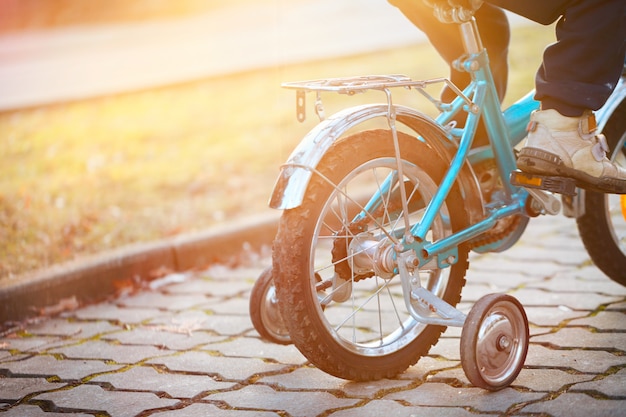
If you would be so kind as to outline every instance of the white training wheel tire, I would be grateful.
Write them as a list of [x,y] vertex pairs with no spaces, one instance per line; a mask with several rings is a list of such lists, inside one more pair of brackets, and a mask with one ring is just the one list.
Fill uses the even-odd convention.
[[272,275],[272,268],[269,267],[264,270],[255,283],[251,292],[249,308],[251,320],[255,329],[263,339],[279,344],[291,344],[291,338],[280,313],[279,307]]
[[464,324],[461,336],[461,364],[468,379],[475,386],[494,391],[507,387],[516,379],[524,364],[528,348],[529,338],[528,321],[522,305],[518,300],[508,294],[491,294],[481,298],[473,307],[468,315]]

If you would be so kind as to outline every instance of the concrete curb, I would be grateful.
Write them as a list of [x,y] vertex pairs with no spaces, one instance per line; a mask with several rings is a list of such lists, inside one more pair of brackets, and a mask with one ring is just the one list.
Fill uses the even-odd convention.
[[126,283],[136,280],[148,280],[155,277],[155,272],[161,270],[182,271],[205,267],[211,264],[225,262],[245,250],[258,250],[264,245],[270,245],[276,233],[280,213],[271,213],[271,215],[257,216],[192,234],[184,235],[151,243],[132,245],[75,261],[53,266],[47,269],[24,275],[0,284],[0,325],[20,321],[39,315],[42,311],[69,299],[80,304],[102,300],[112,295]]

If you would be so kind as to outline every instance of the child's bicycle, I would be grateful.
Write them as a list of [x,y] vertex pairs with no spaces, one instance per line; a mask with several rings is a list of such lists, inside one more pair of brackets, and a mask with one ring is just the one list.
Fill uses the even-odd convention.
[[[322,121],[296,147],[280,173],[269,206],[284,210],[273,246],[273,266],[262,274],[251,293],[250,312],[255,327],[262,337],[277,343],[292,343],[318,368],[337,377],[353,380],[370,380],[392,377],[418,361],[437,341],[445,326],[463,327],[460,345],[462,367],[473,385],[496,391],[515,380],[525,361],[529,339],[528,321],[522,305],[509,294],[490,294],[478,300],[467,315],[456,309],[465,281],[469,252],[499,252],[508,249],[520,238],[531,216],[564,214],[576,219],[580,235],[594,263],[612,279],[626,286],[626,197],[579,190],[570,178],[527,176],[516,170],[516,145],[522,141],[531,112],[539,107],[530,93],[502,113],[485,52],[473,18],[459,25],[467,53],[455,62],[456,68],[470,73],[473,81],[463,92],[446,79],[416,81],[404,76],[370,76],[289,83],[283,87],[296,90],[297,114],[301,121],[305,115],[305,92],[316,93],[316,112]],[[597,114],[599,128],[607,138],[614,159],[626,166],[626,85],[623,77],[611,98]],[[368,104],[348,108],[324,120],[321,93],[330,92],[351,95],[367,91],[380,91],[386,98],[385,104]],[[398,89],[412,90],[426,97],[440,112],[434,119],[417,110],[393,103],[392,92]],[[432,84],[446,85],[458,95],[451,103],[441,102],[425,90]],[[480,116],[485,122],[491,146],[472,148]],[[456,127],[454,120],[467,113],[463,129]],[[376,121],[384,123],[383,128],[370,128]]]

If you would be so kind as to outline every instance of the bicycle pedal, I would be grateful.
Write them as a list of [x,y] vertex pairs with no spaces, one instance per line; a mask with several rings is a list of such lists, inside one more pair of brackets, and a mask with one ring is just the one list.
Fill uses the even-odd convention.
[[519,170],[516,170],[510,173],[510,181],[512,185],[520,186],[522,187],[539,189],[555,193],[572,196],[576,196],[576,184],[574,179],[565,177],[553,176],[545,176],[525,173]]

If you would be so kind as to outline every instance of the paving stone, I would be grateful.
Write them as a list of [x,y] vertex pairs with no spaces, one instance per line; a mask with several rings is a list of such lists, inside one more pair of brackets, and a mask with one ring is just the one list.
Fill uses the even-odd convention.
[[211,330],[211,322],[215,319],[214,315],[210,312],[205,311],[201,309],[191,309],[177,312],[173,312],[142,324],[137,327],[141,327],[177,331],[183,333],[192,333],[197,330],[207,331]]
[[602,311],[596,315],[579,319],[572,320],[568,325],[575,326],[589,326],[597,329],[606,330],[626,330],[626,315],[624,312]]
[[201,417],[199,416],[221,417],[278,417],[279,413],[255,410],[237,410],[229,409],[227,410],[221,409],[211,404],[201,403],[195,403],[181,409],[158,412],[152,415],[156,417]]
[[262,265],[251,267],[232,267],[225,265],[216,264],[199,273],[200,278],[208,279],[214,282],[226,282],[241,281],[246,282],[251,287],[254,282],[265,268],[271,266],[271,254],[270,258],[264,261],[264,265]]
[[65,343],[61,337],[31,337],[26,335],[24,336],[14,336],[0,339],[0,350],[8,351],[33,352],[43,351],[49,348]]
[[[569,232],[572,236],[579,237],[575,225],[574,220],[563,216],[542,216],[531,218],[523,236],[529,235],[534,238],[528,241],[532,243],[537,242],[541,242],[545,240],[545,238],[552,236],[557,232],[560,234],[565,234]],[[541,237],[544,239],[538,240],[534,239]],[[576,240],[578,243],[579,239]]]
[[112,304],[103,304],[105,303],[92,306],[88,306],[66,315],[68,317],[74,317],[85,320],[93,319],[100,320],[110,320],[125,324],[138,324],[142,322],[164,316],[165,313],[157,309],[151,308],[144,309],[136,308],[130,309],[126,308],[122,308]]
[[465,303],[470,303],[472,304],[482,297],[488,294],[495,292],[489,285],[478,283],[469,283],[469,280],[467,285],[463,288],[462,293],[462,301]]
[[510,294],[515,297],[525,306],[565,306],[573,310],[582,310],[593,311],[603,304],[618,301],[620,297],[607,296],[599,294],[595,294],[572,292],[556,292],[533,289],[521,289]]
[[283,389],[292,390],[307,390],[340,391],[349,397],[354,398],[374,398],[380,391],[401,389],[410,385],[413,381],[407,380],[385,379],[376,381],[362,382],[353,382],[340,379],[325,373],[316,368],[308,367],[303,367],[297,369],[292,372],[283,374],[269,376],[261,378],[260,382],[271,384]]
[[526,406],[519,411],[523,413],[545,413],[552,416],[559,417],[588,417],[592,416],[611,417],[623,417],[626,406],[626,400],[599,400],[584,394],[575,394],[565,393],[552,400],[539,402]]
[[[590,280],[602,284],[608,283],[609,278],[589,260],[588,262],[578,268],[570,274],[570,277],[578,279]],[[566,270],[561,273],[565,274]]]
[[249,292],[257,278],[261,275],[262,269],[252,268],[236,268],[232,269],[222,266],[217,266],[204,272],[201,276],[210,283],[210,289],[206,292],[214,297],[231,297]]
[[205,303],[198,308],[203,308],[212,312],[216,314],[233,315],[249,315],[249,298],[236,297],[222,301],[218,301],[211,303]]
[[488,288],[490,293],[495,292],[505,292],[511,289],[536,281],[540,281],[544,278],[533,277],[528,275],[521,271],[514,272],[510,271],[505,273],[500,270],[491,268],[487,264],[492,261],[497,262],[497,255],[491,258],[484,258],[474,261],[470,260],[470,267],[466,275],[467,283],[472,283],[483,284]]
[[[69,417],[67,416],[76,417],[91,417],[93,414],[77,413],[68,414],[66,413],[46,412],[36,405],[32,405],[20,404],[3,412],[2,416],[5,417]],[[2,409],[0,406],[0,412]]]
[[240,390],[223,393],[211,394],[204,399],[209,400],[217,400],[224,401],[232,407],[247,409],[273,411],[285,411],[291,416],[296,417],[300,416],[305,417],[314,416],[318,415],[327,410],[353,406],[362,400],[353,399],[339,398],[325,392],[312,392],[308,391],[288,392],[276,391],[269,387],[260,385],[255,385],[251,386],[247,386]]
[[192,351],[172,356],[151,359],[146,363],[163,365],[172,371],[179,371],[199,374],[214,375],[218,375],[227,380],[245,380],[255,375],[271,372],[275,372],[285,368],[287,365],[270,363],[259,359],[247,358],[231,358],[215,356],[207,352]]
[[430,356],[439,356],[448,360],[452,361],[456,361],[460,360],[460,339],[452,338],[440,338],[437,343],[430,350],[428,354]]
[[606,311],[617,311],[626,312],[626,301],[619,301],[614,303],[613,303],[606,307]]
[[572,369],[585,373],[592,373],[599,374],[603,373],[608,369],[614,366],[626,365],[626,357],[622,356],[617,356],[605,351],[570,349],[572,350],[549,349],[545,347],[531,343],[525,363],[526,366],[543,368]]
[[379,417],[383,416],[404,417],[473,417],[488,416],[486,415],[473,413],[462,408],[456,407],[448,407],[444,406],[436,407],[406,406],[400,404],[399,402],[387,400],[372,400],[365,405],[357,408],[351,408],[334,412],[329,415],[333,417]]
[[626,397],[626,369],[622,369],[616,373],[587,382],[577,384],[570,389],[571,392],[582,391],[593,391],[598,392],[609,397],[619,397],[623,399]]
[[[229,336],[240,335],[253,329],[253,325],[248,314],[242,315],[210,315],[210,319],[198,326],[203,330],[212,331],[219,335]],[[201,311],[186,311],[169,316],[164,316],[153,320],[145,324],[154,325],[170,325],[173,323],[183,323],[187,322],[193,324],[194,317],[196,317],[200,314],[207,314]]]
[[577,272],[577,277],[573,277],[570,271],[557,273],[553,278],[537,282],[529,283],[526,288],[535,288],[549,291],[572,292],[595,293],[611,296],[626,296],[626,288],[614,282],[607,278],[600,280],[595,280],[579,278],[580,275]]
[[169,295],[156,292],[149,292],[145,291],[134,295],[121,298],[116,302],[120,306],[131,308],[156,308],[164,310],[176,311],[191,308],[197,305],[201,305],[207,302],[207,296],[200,294]]
[[114,341],[128,345],[148,345],[171,350],[189,350],[196,347],[200,347],[214,342],[223,340],[224,336],[217,336],[203,331],[187,330],[183,327],[161,325],[147,326],[147,325],[132,329],[131,331],[125,331],[103,336],[101,340]]
[[46,355],[39,355],[24,359],[0,364],[0,374],[7,371],[16,376],[33,376],[52,377],[56,376],[62,380],[80,380],[94,374],[113,371],[120,369],[120,365],[108,365],[102,361],[94,360],[80,360],[56,359],[52,356]]
[[66,390],[38,395],[34,399],[39,400],[52,401],[57,408],[67,408],[77,410],[88,410],[106,412],[112,417],[118,416],[123,417],[136,415],[146,410],[175,406],[180,401],[164,398],[160,398],[156,395],[152,393],[134,392],[110,391],[105,390],[98,386],[90,385],[79,385],[81,386]]
[[210,324],[209,329],[220,335],[241,335],[253,329],[253,326],[249,316],[225,316],[221,315],[215,317]]
[[32,352],[31,354],[23,354],[19,353],[11,354],[11,352],[6,351],[4,352],[0,351],[0,364],[7,362],[13,362],[28,358],[32,356]]
[[[531,344],[524,369],[509,389],[491,393],[471,386],[459,362],[460,328],[448,328],[428,356],[392,379],[369,382],[353,382],[335,378],[310,365],[294,346],[283,346],[261,341],[248,316],[250,289],[270,260],[257,258],[241,268],[215,266],[206,271],[174,274],[153,282],[145,291],[114,301],[86,307],[26,326],[22,332],[0,338],[0,415],[48,416],[70,411],[70,415],[134,415],[157,407],[146,414],[158,416],[275,416],[287,415],[370,416],[390,415],[404,417],[500,415],[585,416],[623,415],[626,397],[626,356],[614,349],[625,351],[626,290],[609,280],[589,262],[571,219],[535,218],[522,240],[506,253],[470,254],[471,265],[459,310],[467,313],[482,294],[508,291],[523,302],[531,327]],[[13,403],[31,392],[57,413],[48,413],[33,404],[21,404],[9,409]]]
[[203,350],[216,351],[220,352],[222,356],[241,357],[250,357],[264,359],[272,359],[277,362],[300,365],[306,363],[307,360],[294,345],[282,345],[264,341],[258,338],[248,337],[242,337],[240,338],[227,340],[209,344],[203,347]]
[[[510,256],[505,256],[506,252],[493,257],[490,262],[481,264],[480,268],[485,271],[492,271],[498,274],[504,280],[510,274],[522,274],[532,280],[549,278],[553,276],[558,272],[563,271],[571,271],[572,265],[561,265],[554,262],[550,259],[544,260],[532,260],[527,253],[524,257],[511,258]],[[536,252],[541,253],[541,251]]]
[[190,279],[186,280],[185,282],[172,284],[168,285],[161,289],[168,294],[202,294],[209,297],[210,293],[211,285],[214,284],[210,279],[202,278],[196,275],[192,275]]
[[594,376],[592,375],[570,373],[555,369],[533,369],[523,368],[520,373],[512,385],[529,389],[536,392],[558,392],[564,387],[578,382],[591,380]]
[[[585,249],[575,226],[567,225],[561,225],[561,230],[556,230],[550,226],[544,227],[542,232],[536,234],[532,232],[540,229],[536,228],[527,228],[523,238],[515,246],[523,250],[530,247],[538,247],[545,251],[549,252],[556,249],[570,253],[580,254],[580,260],[584,262],[590,258]],[[572,233],[567,229],[570,229],[574,232]],[[554,262],[558,262],[557,258]]]
[[[460,339],[462,332],[462,327],[448,327],[440,337],[441,338],[454,338],[458,340]],[[465,314],[466,314],[470,311],[471,305],[472,307],[474,303],[466,305],[465,304],[457,305],[457,309]]]
[[458,366],[454,368],[451,368],[438,371],[431,374],[427,377],[426,382],[431,383],[444,383],[456,385],[460,384],[464,386],[469,386],[471,385],[464,372],[460,363],[460,361]]
[[[523,368],[517,378],[512,382],[511,386],[531,390],[537,392],[546,392],[559,391],[561,388],[578,382],[591,380],[596,375],[580,374],[574,374],[558,370],[548,369],[535,369]],[[461,366],[455,368],[442,370],[434,373],[427,378],[427,382],[440,382],[447,383],[454,382],[466,386],[471,386]]]
[[585,311],[576,311],[566,306],[544,307],[523,306],[525,311],[530,325],[549,327],[559,327],[564,321],[582,317],[586,317],[589,313]]
[[[594,375],[577,375],[577,378],[567,378],[568,374],[565,372],[556,371],[564,375],[554,375],[548,374],[545,376],[552,376],[552,380],[536,380],[528,375],[534,375],[535,370],[527,369],[522,369],[517,378],[511,383],[511,387],[517,387],[526,389],[530,389],[534,391],[547,391],[546,386],[558,386],[557,390],[567,383],[562,381],[578,382],[592,379]],[[457,367],[448,369],[441,370],[430,375],[426,378],[426,382],[440,382],[455,385],[470,386],[472,385],[467,378],[460,363]],[[561,376],[561,382],[559,382],[558,376]]]
[[225,390],[234,387],[233,383],[217,381],[210,377],[205,375],[189,375],[163,372],[159,372],[151,367],[139,366],[141,367],[134,367],[125,371],[121,371],[98,376],[90,380],[92,382],[105,382],[110,383],[115,389],[160,392],[166,392],[170,397],[177,398],[192,398],[206,391]]
[[412,390],[394,393],[383,397],[385,399],[398,400],[402,400],[412,405],[427,406],[469,407],[480,412],[498,412],[503,413],[507,411],[511,405],[539,399],[545,395],[540,393],[520,392],[510,388],[506,388],[495,392],[491,392],[478,388],[456,388],[443,383],[426,383]]
[[409,368],[404,372],[394,377],[397,379],[415,381],[424,381],[428,376],[448,369],[455,368],[460,366],[460,361],[451,361],[441,358],[436,358],[428,356],[420,358],[416,365]]
[[561,328],[557,332],[533,337],[531,342],[538,343],[549,343],[556,346],[563,347],[596,348],[604,348],[608,349],[615,348],[626,351],[626,333],[593,332],[580,328]]
[[50,352],[64,355],[66,358],[81,359],[97,359],[105,361],[112,361],[122,364],[133,364],[148,358],[162,356],[171,354],[174,352],[153,346],[133,346],[110,343],[102,340],[98,340],[73,345],[51,350]]
[[237,278],[232,276],[230,280],[210,280],[210,287],[206,294],[216,299],[222,299],[236,297],[248,297],[253,284],[256,277],[249,277],[246,281]]
[[54,319],[45,320],[28,328],[28,334],[42,336],[61,336],[69,338],[89,338],[97,335],[110,333],[121,330],[120,326],[113,325],[106,321],[73,321],[68,319],[52,318]]
[[547,247],[539,245],[534,246],[526,245],[517,245],[499,255],[506,258],[512,262],[522,262],[526,261],[526,269],[521,269],[527,273],[531,272],[536,273],[541,272],[545,278],[549,278],[566,267],[573,269],[570,267],[578,267],[588,260],[589,256],[582,246],[574,248],[571,247],[567,248]]
[[43,378],[10,378],[0,377],[0,402],[15,402],[21,399],[27,395],[39,392],[52,390],[67,385],[64,383],[52,383]]

